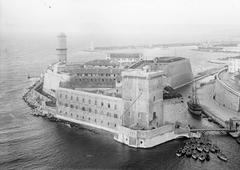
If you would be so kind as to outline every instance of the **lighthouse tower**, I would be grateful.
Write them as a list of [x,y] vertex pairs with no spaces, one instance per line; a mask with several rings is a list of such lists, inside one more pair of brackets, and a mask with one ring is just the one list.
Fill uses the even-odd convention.
[[56,51],[57,50],[58,61],[61,63],[66,63],[67,61],[67,52],[66,39],[66,35],[64,33],[60,33],[57,37],[58,39],[58,43]]

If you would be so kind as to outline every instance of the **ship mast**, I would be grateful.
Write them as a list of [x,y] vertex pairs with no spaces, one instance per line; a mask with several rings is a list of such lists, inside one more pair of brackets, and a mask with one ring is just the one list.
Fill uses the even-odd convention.
[[196,83],[197,82],[193,81],[192,93],[193,103],[195,104],[199,103],[198,102],[196,91]]

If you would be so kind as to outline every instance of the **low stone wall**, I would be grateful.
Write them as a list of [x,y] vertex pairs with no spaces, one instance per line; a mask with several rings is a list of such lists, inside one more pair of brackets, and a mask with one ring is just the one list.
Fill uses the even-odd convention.
[[143,138],[147,139],[155,137],[159,135],[161,135],[165,133],[173,131],[173,125],[171,124],[167,125],[165,125],[156,129],[148,130],[136,130],[128,128],[123,126],[119,126],[118,129],[119,132],[125,134],[127,136],[137,138]]

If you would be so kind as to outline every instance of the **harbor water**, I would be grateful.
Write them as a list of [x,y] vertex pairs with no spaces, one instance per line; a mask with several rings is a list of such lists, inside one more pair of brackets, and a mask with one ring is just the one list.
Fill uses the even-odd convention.
[[[211,140],[220,147],[223,153],[228,157],[229,161],[225,162],[218,159],[216,155],[211,155],[211,161],[200,163],[202,162],[186,158],[178,158],[175,153],[177,149],[183,146],[184,139],[173,140],[150,149],[137,149],[126,146],[115,141],[112,135],[99,130],[87,129],[83,127],[71,128],[59,123],[53,122],[41,117],[35,117],[31,115],[31,109],[23,102],[22,97],[26,90],[34,81],[34,79],[27,79],[28,74],[31,76],[39,76],[48,65],[56,61],[54,39],[50,41],[39,39],[32,42],[26,42],[15,39],[1,41],[0,70],[0,169],[106,169],[182,169],[186,170],[193,169],[201,169],[232,170],[240,168],[240,147],[235,140],[228,136],[214,132],[208,133]],[[207,62],[210,59],[229,56],[231,54],[199,52],[190,49],[194,47],[177,47],[179,48],[153,49],[139,50],[148,56],[157,56],[172,55],[177,52],[177,56],[190,58],[195,73],[216,66]],[[104,58],[104,53],[88,52],[80,51],[76,46],[68,49],[68,57],[70,61],[78,61],[82,62],[87,60],[99,58]],[[190,125],[196,127],[211,128],[217,126],[204,119],[200,120],[194,118],[188,113],[186,113]],[[178,90],[184,94],[187,98],[192,87],[187,86]]]

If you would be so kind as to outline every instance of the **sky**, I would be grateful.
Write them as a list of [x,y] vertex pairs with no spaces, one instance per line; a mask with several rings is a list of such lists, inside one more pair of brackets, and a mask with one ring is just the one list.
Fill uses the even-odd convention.
[[60,32],[64,32],[71,36],[76,35],[80,37],[95,41],[103,41],[103,39],[111,39],[111,41],[119,41],[125,43],[137,43],[141,42],[154,43],[163,41],[188,41],[214,39],[231,39],[235,37],[240,37],[240,0],[0,0],[0,35],[33,33],[44,34],[56,34]]

